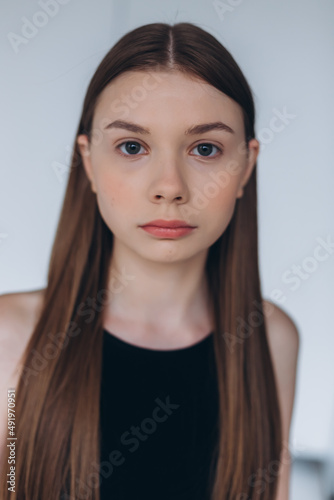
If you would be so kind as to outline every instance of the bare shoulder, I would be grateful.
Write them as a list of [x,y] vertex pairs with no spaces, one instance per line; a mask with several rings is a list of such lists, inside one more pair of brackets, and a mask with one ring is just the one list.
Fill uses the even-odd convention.
[[5,371],[7,375],[15,368],[15,364],[23,352],[37,322],[42,307],[44,295],[44,289],[27,292],[11,293],[0,295],[0,374],[3,379]]
[[1,447],[0,454],[0,465],[3,459],[2,452],[6,437],[7,409],[7,389],[16,387],[19,376],[18,364],[38,320],[43,303],[44,293],[45,289],[28,292],[11,293],[0,295],[0,396],[0,443]]
[[45,289],[41,289],[28,292],[23,292],[11,293],[0,295],[0,340],[3,341],[7,336],[15,337],[20,336],[21,340],[32,332],[42,307]]
[[296,325],[290,316],[278,306],[269,301],[263,301],[265,322],[269,347],[272,359],[280,400],[283,424],[283,436],[285,440],[288,440],[294,401],[297,368],[300,340],[300,335]]
[[263,310],[269,347],[272,359],[277,386],[281,412],[282,422],[282,432],[283,442],[277,495],[275,500],[287,500],[289,496],[290,466],[291,456],[289,442],[290,429],[295,397],[296,378],[300,341],[300,335],[297,327],[293,320],[283,309],[269,301],[263,300]]
[[288,363],[295,363],[298,354],[300,341],[300,335],[297,327],[295,323],[292,319],[282,308],[267,300],[263,300],[263,308],[269,346],[273,358],[273,362],[279,365],[285,364],[285,368],[288,368]]

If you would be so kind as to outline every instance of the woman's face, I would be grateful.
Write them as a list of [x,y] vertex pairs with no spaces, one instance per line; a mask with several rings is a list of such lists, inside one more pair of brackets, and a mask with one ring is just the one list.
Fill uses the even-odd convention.
[[[78,141],[86,172],[96,196],[101,216],[114,235],[114,251],[125,247],[129,251],[155,262],[175,262],[194,257],[199,254],[206,255],[208,248],[223,234],[231,219],[237,198],[242,196],[243,188],[251,174],[258,153],[259,143],[253,138],[249,143],[249,151],[245,148],[244,125],[241,107],[236,102],[205,82],[179,72],[136,72],[123,73],[104,89],[98,100],[93,119],[91,144],[86,135],[79,135]],[[194,227],[185,234],[168,233],[157,230],[153,234],[140,227],[156,219],[171,220],[181,220]]]

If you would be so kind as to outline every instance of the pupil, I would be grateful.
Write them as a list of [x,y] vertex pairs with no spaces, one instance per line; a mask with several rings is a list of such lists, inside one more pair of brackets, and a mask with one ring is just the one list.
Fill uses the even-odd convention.
[[202,144],[198,146],[199,151],[203,156],[207,156],[211,154],[212,152],[212,145],[208,144]]
[[138,143],[134,142],[127,142],[126,145],[126,151],[131,154],[133,154],[137,153],[140,149],[140,145]]

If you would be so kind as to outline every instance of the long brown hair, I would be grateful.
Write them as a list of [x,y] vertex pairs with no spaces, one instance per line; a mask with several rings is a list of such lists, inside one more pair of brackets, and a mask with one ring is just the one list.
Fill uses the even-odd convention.
[[[103,310],[106,303],[108,268],[112,253],[113,235],[101,217],[94,194],[84,170],[82,159],[76,140],[79,134],[87,134],[91,141],[93,136],[92,121],[98,97],[104,88],[117,76],[129,70],[179,70],[204,80],[236,101],[243,110],[246,143],[255,136],[254,127],[255,115],[252,94],[246,79],[230,54],[212,35],[190,23],[167,24],[153,23],[138,28],[124,35],[103,58],[89,84],[74,144],[69,179],[51,255],[42,311],[21,361],[22,369],[17,389],[16,422],[17,426],[16,493],[8,492],[6,470],[1,483],[3,500],[57,500],[61,498],[99,500],[99,472],[100,446],[99,407],[102,355]],[[256,164],[242,197],[238,198],[231,221],[221,237],[209,248],[205,271],[210,293],[211,313],[214,320],[214,349],[218,381],[219,403],[219,437],[212,457],[211,500],[272,500],[276,495],[278,474],[271,469],[279,463],[282,444],[281,419],[274,373],[266,335],[258,266]]]

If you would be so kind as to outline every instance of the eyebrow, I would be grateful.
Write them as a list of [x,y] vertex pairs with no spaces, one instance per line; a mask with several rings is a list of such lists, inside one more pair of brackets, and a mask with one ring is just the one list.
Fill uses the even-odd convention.
[[[185,131],[185,135],[191,135],[202,134],[208,132],[212,130],[219,130],[228,132],[234,135],[234,131],[232,128],[220,121],[216,121],[216,122],[200,124],[192,126]],[[116,120],[106,126],[105,129],[118,128],[124,129],[135,133],[144,134],[150,134],[150,130],[134,123],[121,120]]]

